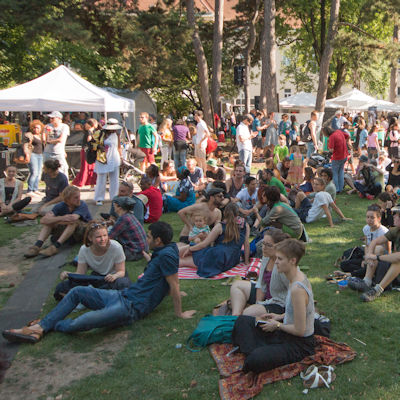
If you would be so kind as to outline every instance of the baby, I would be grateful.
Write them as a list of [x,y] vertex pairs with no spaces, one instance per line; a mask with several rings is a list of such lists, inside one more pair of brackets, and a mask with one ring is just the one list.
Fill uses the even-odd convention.
[[206,219],[204,215],[200,214],[196,214],[192,216],[194,224],[194,225],[192,229],[189,234],[189,240],[191,245],[194,245],[199,243],[205,239],[210,232],[210,228],[209,227],[206,223]]

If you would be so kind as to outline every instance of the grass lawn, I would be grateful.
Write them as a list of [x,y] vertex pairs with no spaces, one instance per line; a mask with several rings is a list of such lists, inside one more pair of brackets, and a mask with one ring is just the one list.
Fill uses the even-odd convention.
[[[203,315],[210,312],[213,306],[229,296],[229,288],[220,284],[224,281],[192,280],[181,282],[181,289],[187,292],[188,296],[183,298],[183,309],[197,309],[195,319],[181,320],[174,317],[171,298],[166,298],[151,315],[129,327],[110,330],[100,330],[74,335],[52,333],[35,346],[23,345],[18,355],[19,359],[31,357],[45,363],[52,360],[59,351],[77,352],[77,362],[84,362],[85,355],[91,352],[105,338],[112,338],[119,332],[128,332],[128,339],[119,352],[107,372],[78,380],[53,394],[63,393],[63,399],[106,399],[110,398],[135,399],[218,399],[218,372],[207,350],[191,353],[184,347],[177,349],[175,344],[184,343]],[[338,292],[336,286],[327,284],[324,277],[334,269],[333,263],[343,250],[359,244],[365,222],[365,209],[370,202],[341,194],[338,199],[338,204],[346,216],[354,218],[349,222],[338,222],[334,228],[328,228],[325,220],[306,226],[312,240],[307,249],[307,253],[300,265],[309,267],[307,273],[312,283],[315,298],[318,302],[318,308],[332,320],[332,339],[345,342],[352,346],[358,353],[355,360],[336,368],[337,378],[333,385],[333,390],[321,389],[309,392],[307,399],[396,399],[399,392],[399,375],[400,371],[398,338],[400,334],[399,303],[399,294],[395,292],[388,293],[372,303],[361,303],[357,294],[349,290]],[[266,386],[257,399],[293,399],[302,397],[302,381],[298,378]],[[161,218],[173,225],[176,240],[182,223],[174,213]],[[143,271],[144,262],[133,263],[128,264],[129,274],[133,279]],[[56,302],[50,297],[44,308],[43,314],[50,310]],[[355,338],[365,342],[366,346],[358,342]],[[1,224],[0,231],[5,228]]]

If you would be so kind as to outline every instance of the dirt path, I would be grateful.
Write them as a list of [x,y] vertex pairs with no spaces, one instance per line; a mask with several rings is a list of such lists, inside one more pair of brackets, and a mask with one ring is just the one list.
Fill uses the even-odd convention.
[[62,395],[57,394],[59,390],[68,386],[71,382],[85,378],[89,376],[102,374],[110,368],[116,355],[121,352],[124,346],[126,345],[129,331],[117,333],[113,335],[109,335],[91,351],[87,353],[78,353],[70,351],[58,351],[45,358],[24,357],[15,359],[7,372],[5,380],[0,386],[0,398],[10,400],[32,400],[37,399],[42,396],[46,399],[61,399]]

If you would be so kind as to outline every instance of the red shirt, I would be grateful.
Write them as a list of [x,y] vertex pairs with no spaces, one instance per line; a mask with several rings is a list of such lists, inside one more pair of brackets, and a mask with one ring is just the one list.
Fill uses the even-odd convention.
[[336,130],[330,135],[328,143],[328,148],[333,151],[332,160],[342,160],[348,157],[348,151],[346,141],[348,139],[349,135],[345,132],[341,130]]
[[152,186],[151,187],[139,193],[144,195],[148,198],[148,202],[146,206],[149,212],[149,217],[143,221],[149,223],[157,222],[162,215],[163,203],[162,195],[159,189]]

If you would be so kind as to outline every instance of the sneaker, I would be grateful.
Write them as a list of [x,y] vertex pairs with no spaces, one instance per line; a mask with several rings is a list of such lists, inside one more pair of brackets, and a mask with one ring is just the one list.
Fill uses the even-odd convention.
[[349,287],[353,290],[359,291],[362,292],[367,292],[371,287],[367,285],[367,283],[362,279],[356,277],[352,277],[348,279],[348,287]]
[[374,287],[371,287],[371,288],[360,296],[361,300],[365,302],[369,302],[373,301],[383,293]]
[[34,245],[34,246],[29,247],[27,251],[25,252],[24,257],[26,258],[30,258],[34,257],[38,255],[40,251],[40,249],[39,247]]
[[40,251],[39,250],[39,254],[43,256],[50,257],[58,253],[59,250],[53,245],[52,245],[48,247],[47,248]]
[[96,201],[96,206],[102,206],[103,204],[103,202],[101,201]]

